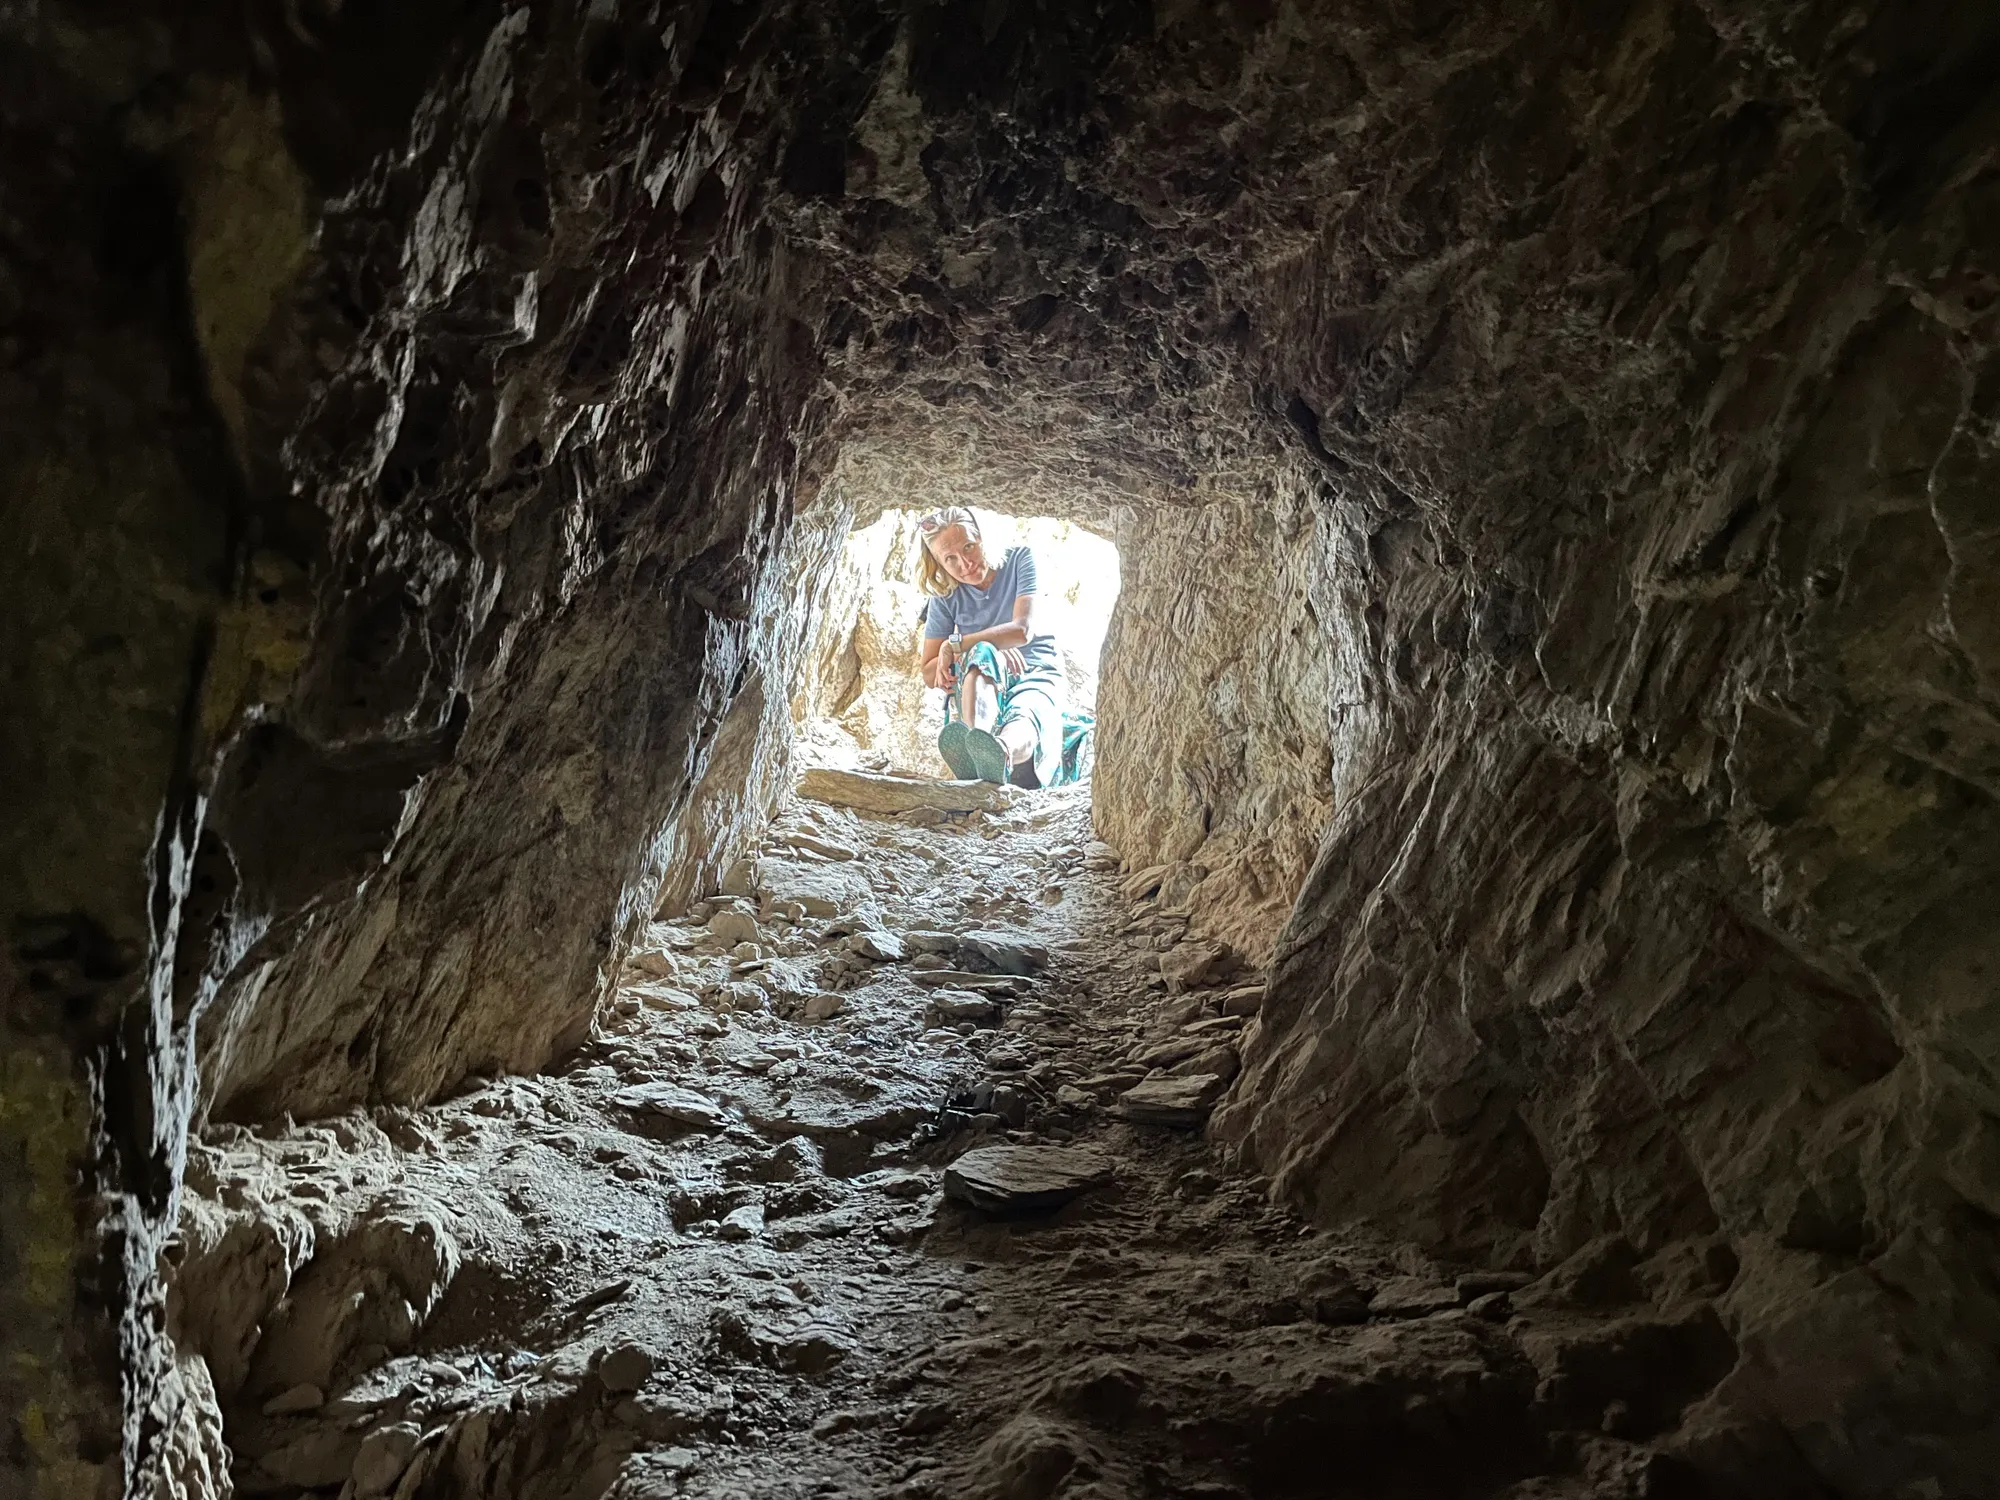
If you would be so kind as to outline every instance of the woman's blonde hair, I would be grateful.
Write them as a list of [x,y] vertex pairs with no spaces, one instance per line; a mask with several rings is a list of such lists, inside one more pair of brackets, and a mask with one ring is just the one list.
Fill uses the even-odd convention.
[[918,582],[924,593],[938,597],[948,596],[958,585],[933,554],[929,545],[929,538],[954,525],[964,526],[972,536],[984,542],[985,532],[977,516],[968,507],[950,506],[927,514],[919,520]]

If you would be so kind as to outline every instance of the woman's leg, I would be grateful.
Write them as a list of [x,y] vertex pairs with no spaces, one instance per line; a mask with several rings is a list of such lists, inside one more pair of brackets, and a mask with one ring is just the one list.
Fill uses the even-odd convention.
[[961,717],[966,724],[974,728],[991,731],[998,714],[998,692],[994,684],[978,669],[969,669],[964,673],[960,691],[959,707]]
[[1032,759],[1038,743],[1036,727],[1027,717],[1022,716],[1012,718],[992,731],[1005,750],[1010,768]]
[[1009,766],[1015,766],[1032,757],[1038,743],[1034,724],[1014,717],[996,727],[999,706],[997,688],[982,672],[975,668],[965,671],[960,706],[961,716],[968,725],[991,732],[1004,748]]
[[1049,785],[1060,768],[1066,686],[1059,668],[1045,667],[1030,671],[1014,684],[1003,718],[992,732],[1000,742],[1007,758],[1009,779],[1023,785]]
[[999,694],[995,685],[982,673],[975,670],[967,673],[959,702],[964,722],[968,727],[961,742],[973,774],[982,780],[1002,782],[1009,778],[1008,752],[992,731],[1000,716]]

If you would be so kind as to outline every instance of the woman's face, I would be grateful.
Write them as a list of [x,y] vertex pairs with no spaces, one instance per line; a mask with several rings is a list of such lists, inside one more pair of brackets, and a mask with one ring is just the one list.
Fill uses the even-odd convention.
[[977,585],[988,571],[980,539],[961,524],[955,524],[943,529],[929,539],[927,544],[938,562],[954,580]]

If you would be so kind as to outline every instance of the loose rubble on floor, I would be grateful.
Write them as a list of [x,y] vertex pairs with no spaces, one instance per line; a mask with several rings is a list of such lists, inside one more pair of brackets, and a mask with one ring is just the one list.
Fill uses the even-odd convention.
[[1589,1255],[1537,1282],[1514,1268],[1437,1266],[1410,1249],[1312,1231],[1214,1154],[1199,1129],[1236,1072],[1239,1037],[1256,1024],[1263,985],[1221,946],[1188,938],[1174,870],[1121,871],[1116,853],[1091,839],[1087,788],[1032,794],[817,771],[716,897],[650,929],[594,1039],[544,1076],[492,1079],[433,1109],[387,1109],[278,1130],[216,1129],[192,1150],[171,1318],[217,1392],[238,1494],[374,1500],[377,1496],[1112,1497],[1657,1495],[1668,1460],[1645,1445],[1730,1366],[1734,1351],[1705,1303],[1661,1313],[1612,1256]]

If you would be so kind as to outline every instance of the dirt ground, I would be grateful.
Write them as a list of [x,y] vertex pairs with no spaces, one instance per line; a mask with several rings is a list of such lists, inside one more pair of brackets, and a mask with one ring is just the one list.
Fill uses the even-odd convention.
[[[195,1148],[173,1315],[184,1342],[208,1356],[241,1494],[370,1495],[816,1497],[1646,1496],[1676,1494],[1677,1462],[1649,1446],[1730,1357],[1712,1312],[1661,1313],[1588,1259],[1545,1277],[1430,1262],[1412,1249],[1309,1228],[1203,1142],[1200,1116],[1234,1071],[1234,1041],[1260,1001],[1260,977],[1182,938],[1186,916],[1090,838],[1088,788],[1022,796],[1001,813],[880,817],[798,799],[718,900],[652,928],[597,1036],[545,1076],[496,1079],[444,1104],[268,1131],[219,1130]],[[945,1191],[945,1169],[969,1151],[1000,1145],[1070,1148],[1083,1180],[1050,1188],[1064,1203],[1019,1211]]]

